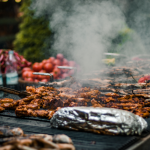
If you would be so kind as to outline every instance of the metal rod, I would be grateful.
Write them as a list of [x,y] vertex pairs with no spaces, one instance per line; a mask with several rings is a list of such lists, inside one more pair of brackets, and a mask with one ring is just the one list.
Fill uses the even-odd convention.
[[76,67],[64,66],[59,66],[56,68],[65,69],[76,69]]
[[53,82],[54,78],[53,80],[53,74],[49,73],[36,72],[33,72],[34,75],[41,75],[50,76],[50,80],[48,81]]
[[37,72],[33,72],[34,75],[42,75],[49,76],[53,76],[53,74],[47,73]]

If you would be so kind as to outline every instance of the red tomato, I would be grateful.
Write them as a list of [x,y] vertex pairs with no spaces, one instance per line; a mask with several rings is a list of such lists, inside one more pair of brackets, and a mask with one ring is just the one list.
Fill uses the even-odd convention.
[[53,70],[59,66],[60,65],[55,65],[53,69]]
[[55,80],[61,73],[61,72],[59,68],[55,68],[53,70],[53,74]]
[[145,77],[141,77],[138,81],[138,83],[145,83],[146,81]]
[[48,80],[46,79],[42,79],[41,82],[48,82]]
[[34,82],[39,82],[39,80],[38,79],[34,79]]
[[53,64],[48,62],[44,64],[43,69],[47,72],[51,72],[53,69]]
[[43,67],[45,64],[46,62],[47,64],[47,60],[45,59],[41,62]]
[[32,82],[33,80],[33,78],[25,78],[25,81],[29,81]]
[[22,74],[22,78],[24,79],[27,78],[28,71],[24,71]]
[[[48,77],[44,75],[38,75],[38,79],[40,80],[45,79]],[[45,73],[47,72],[45,70],[42,70],[38,72]]]
[[46,71],[42,69],[43,70],[41,70],[38,72],[46,73]]
[[59,59],[55,59],[53,63],[55,65],[61,66],[62,63],[61,62]]
[[55,58],[53,57],[51,57],[46,61],[52,63],[53,65]]
[[33,73],[33,79],[38,79],[38,75],[34,75]]
[[41,70],[42,70],[42,63],[35,62],[32,67],[33,69],[33,71],[38,72]]
[[62,62],[62,65],[65,66],[67,65],[68,67],[69,63],[68,61],[65,57]]
[[51,63],[50,58],[49,60],[48,58],[47,63]]
[[54,72],[50,72],[53,76],[54,79],[58,79],[59,75],[58,74],[54,74]]
[[63,54],[59,53],[56,55],[56,58],[62,61],[64,57]]
[[56,79],[58,79],[58,75],[57,74],[53,74],[53,78]]
[[46,76],[46,78],[49,82],[50,79],[50,76]]
[[31,71],[31,68],[29,67],[25,67],[22,69],[22,73],[25,71]]
[[33,78],[34,77],[33,72],[34,71],[27,71],[27,76],[25,77],[29,78]]

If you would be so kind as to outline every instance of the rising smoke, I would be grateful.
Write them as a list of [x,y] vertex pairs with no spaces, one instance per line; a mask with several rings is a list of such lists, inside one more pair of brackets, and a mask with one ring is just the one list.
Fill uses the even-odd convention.
[[[35,16],[47,15],[50,21],[49,25],[51,30],[55,33],[54,36],[54,42],[52,47],[60,52],[65,52],[79,64],[84,72],[88,72],[92,70],[101,69],[102,65],[102,60],[104,56],[103,54],[109,50],[107,49],[111,49],[111,43],[112,39],[118,35],[120,31],[127,27],[126,23],[126,19],[122,10],[117,4],[112,1],[92,0],[61,0],[63,1],[57,0],[33,0],[31,8],[35,10]],[[144,50],[144,48],[137,34],[134,34],[133,40],[129,41],[122,47],[122,51],[125,55],[139,51]],[[138,43],[136,47],[135,48],[135,43]]]

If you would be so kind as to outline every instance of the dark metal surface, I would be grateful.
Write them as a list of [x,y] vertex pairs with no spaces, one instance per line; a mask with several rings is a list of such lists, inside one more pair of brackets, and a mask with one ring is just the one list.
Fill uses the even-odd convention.
[[[117,136],[101,135],[85,132],[74,131],[57,129],[51,128],[49,126],[49,122],[37,121],[30,120],[18,118],[13,120],[13,118],[3,117],[1,115],[1,120],[0,125],[5,125],[13,127],[19,127],[23,129],[26,134],[32,133],[36,133],[51,134],[51,135],[58,134],[65,134],[69,136],[72,139],[75,146],[77,150],[96,150],[100,149],[103,150],[107,150],[112,149],[110,150],[115,150],[124,149],[122,148],[126,145],[130,146],[129,145],[139,140],[139,137],[131,136]],[[10,121],[7,121],[8,120]]]

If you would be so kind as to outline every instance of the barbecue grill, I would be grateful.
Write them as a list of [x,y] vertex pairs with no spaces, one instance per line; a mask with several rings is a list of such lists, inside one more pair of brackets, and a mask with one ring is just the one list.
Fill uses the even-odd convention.
[[[150,132],[150,118],[146,119],[148,126],[147,130],[143,132],[141,136],[116,136],[104,135],[100,135],[92,133],[78,131],[74,131],[61,129],[49,128],[50,124],[48,119],[35,117],[24,117],[20,118],[16,117],[15,112],[12,110],[5,110],[4,112],[0,113],[0,125],[4,125],[12,127],[19,127],[23,129],[26,134],[36,133],[51,134],[49,135],[60,134],[65,134],[69,136],[73,141],[74,145],[75,146],[77,150],[93,150],[91,149],[97,150],[102,149],[100,150],[105,150],[109,149],[114,150],[123,150],[129,148],[142,140],[148,136]],[[11,98],[15,99],[16,100],[21,98],[17,95],[11,94],[7,94],[5,93],[4,97]],[[0,139],[0,143],[4,143],[2,139]],[[138,150],[139,145],[136,149]]]
[[[19,127],[23,129],[25,133],[29,134],[33,133],[37,133],[52,134],[52,135],[57,134],[65,134],[69,136],[73,141],[74,145],[75,146],[77,150],[85,150],[83,149],[90,150],[97,149],[105,150],[110,149],[115,150],[122,149],[122,150],[132,147],[130,146],[135,146],[137,150],[142,144],[138,146],[135,145],[141,141],[145,141],[142,139],[148,138],[149,140],[148,136],[150,132],[150,118],[144,119],[148,122],[148,126],[147,130],[143,132],[141,136],[126,136],[124,135],[120,136],[100,135],[93,133],[77,131],[73,131],[69,130],[61,129],[50,128],[50,124],[48,119],[35,117],[16,117],[14,110],[5,110],[4,112],[0,113],[0,125],[5,125],[13,127]],[[116,68],[116,72],[117,71],[115,75],[113,74],[115,69],[115,68],[111,70],[113,71],[108,73],[111,78],[112,76],[116,77],[116,75],[120,76],[120,74],[127,73],[127,77],[130,76],[130,70],[127,68],[124,69],[124,72],[119,72]],[[83,80],[82,85],[86,87],[91,86],[91,87],[96,85],[97,81],[92,80],[88,80],[90,82],[87,82],[87,80]],[[5,92],[4,99],[5,97],[10,98],[17,100],[21,98],[17,95],[11,94],[6,94]],[[46,84],[42,83],[38,84],[33,84],[33,86],[39,87],[39,86],[43,85],[45,86],[56,85],[55,82]],[[28,85],[32,85],[32,84],[19,84],[17,88],[17,89],[24,91],[26,86]],[[102,93],[104,92],[104,94],[109,91],[102,87],[100,88]],[[133,85],[127,85],[126,83],[126,88],[128,88],[133,89]],[[139,85],[134,84],[134,89],[136,90],[138,86],[143,86]],[[117,81],[113,83],[111,83],[112,88],[117,83]],[[3,139],[0,139],[0,142],[3,143]],[[103,72],[98,72],[98,76],[99,75]],[[66,83],[64,79],[63,83]],[[57,84],[58,88],[60,84]],[[133,82],[134,79],[131,77]],[[121,88],[120,84],[118,87]],[[110,87],[110,92],[112,92],[111,89]],[[107,72],[104,73],[108,74]],[[94,83],[94,85],[91,84]]]
[[[123,150],[130,147],[130,146],[143,139],[143,137],[146,137],[150,132],[150,119],[146,119],[149,125],[147,131],[146,131],[140,136],[118,136],[100,135],[92,133],[85,132],[73,131],[58,129],[50,128],[49,125],[49,120],[41,118],[27,117],[21,118],[17,118],[14,112],[15,111],[8,110],[6,111],[1,113],[0,116],[0,125],[5,125],[13,127],[19,127],[23,129],[26,134],[36,133],[51,134],[51,135],[58,134],[65,134],[69,136],[73,141],[74,145],[75,146],[77,150],[93,150],[91,149],[100,150],[98,149],[104,150],[108,149],[115,150],[119,150],[117,149]],[[12,97],[17,99],[18,97],[11,94],[10,94],[6,96],[12,98]],[[3,141],[1,138],[0,142],[2,143]]]

